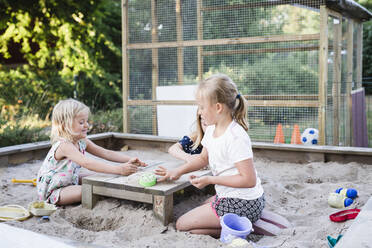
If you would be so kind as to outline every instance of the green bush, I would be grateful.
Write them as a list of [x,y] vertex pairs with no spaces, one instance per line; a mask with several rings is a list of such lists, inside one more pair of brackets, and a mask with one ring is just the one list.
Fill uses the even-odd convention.
[[45,133],[44,128],[40,127],[21,126],[20,124],[16,124],[15,126],[8,126],[3,129],[0,133],[0,147],[8,146],[27,143],[31,143],[33,142],[49,140],[49,136]]
[[114,110],[108,111],[98,111],[90,116],[90,130],[89,134],[93,134],[105,132],[122,132],[123,128],[123,113],[121,108],[119,108]]
[[[41,119],[38,115],[27,115],[19,116],[18,114],[10,115],[8,109],[7,113],[3,112],[0,118],[0,147],[40,141],[49,140],[50,132],[50,121]],[[90,116],[90,125],[91,125],[89,134],[93,134],[105,132],[122,132],[123,128],[122,108],[109,111],[98,111]],[[10,110],[14,109],[14,106],[7,106]]]

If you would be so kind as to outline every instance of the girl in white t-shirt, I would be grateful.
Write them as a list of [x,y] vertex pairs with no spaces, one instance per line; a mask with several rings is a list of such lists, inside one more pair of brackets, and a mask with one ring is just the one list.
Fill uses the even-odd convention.
[[176,180],[183,174],[200,169],[209,164],[213,175],[200,177],[190,176],[190,181],[196,188],[202,188],[210,184],[215,184],[216,195],[200,206],[189,211],[178,219],[176,225],[177,230],[186,231],[198,234],[207,234],[218,237],[221,229],[219,218],[227,213],[234,213],[240,216],[245,216],[253,223],[260,219],[265,203],[264,192],[259,178],[253,164],[253,156],[250,138],[247,133],[248,127],[247,116],[247,102],[239,93],[235,84],[227,75],[217,74],[206,79],[198,85],[196,97],[201,117],[208,127],[202,140],[203,149],[201,153],[191,160],[176,169],[169,171],[162,167],[156,169],[156,174],[162,176],[158,181],[171,180]]

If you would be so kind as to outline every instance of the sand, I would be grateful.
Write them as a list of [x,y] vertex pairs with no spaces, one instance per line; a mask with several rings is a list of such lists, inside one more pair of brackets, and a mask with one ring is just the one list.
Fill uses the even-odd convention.
[[[342,223],[337,223],[329,221],[329,215],[340,210],[330,207],[327,202],[328,194],[339,187],[351,187],[358,190],[359,196],[350,208],[361,208],[367,201],[372,191],[372,166],[355,163],[342,164],[333,162],[327,163],[315,163],[303,164],[281,163],[260,159],[255,159],[255,165],[263,184],[266,197],[266,208],[287,218],[293,226],[287,229],[283,229],[279,236],[271,237],[251,234],[247,237],[259,247],[328,247],[326,239],[327,235],[334,237],[345,232],[354,220],[349,220]],[[21,222],[13,221],[6,224],[40,233],[87,244],[96,247],[227,247],[217,239],[207,236],[190,234],[176,231],[174,222],[165,227],[153,216],[152,205],[111,198],[104,198],[99,201],[93,210],[84,209],[80,204],[64,207],[59,207],[50,217],[50,222],[42,222],[39,217],[33,217]],[[11,204],[16,204],[27,207],[30,202],[37,200],[36,188],[28,184],[11,184],[11,178],[35,178],[42,161],[34,161],[29,163],[6,167],[0,167],[0,206]],[[183,194],[175,194],[174,219],[201,203],[210,195],[203,191],[191,188]],[[143,152],[143,158],[154,158],[154,154]]]

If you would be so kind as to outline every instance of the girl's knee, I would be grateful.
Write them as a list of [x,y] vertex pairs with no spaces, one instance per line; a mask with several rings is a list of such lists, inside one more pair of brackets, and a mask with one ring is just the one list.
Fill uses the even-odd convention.
[[184,219],[182,215],[177,221],[176,224],[176,229],[179,231],[188,231],[185,220]]
[[81,186],[74,185],[72,186],[68,186],[64,188],[61,189],[59,196],[59,200],[57,204],[60,205],[72,204],[73,203],[81,202],[82,197],[82,193]]

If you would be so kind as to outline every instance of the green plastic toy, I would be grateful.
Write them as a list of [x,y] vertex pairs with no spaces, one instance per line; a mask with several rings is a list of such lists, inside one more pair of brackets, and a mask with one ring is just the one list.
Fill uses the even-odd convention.
[[156,178],[155,174],[151,173],[152,172],[148,172],[146,173],[145,173],[141,175],[139,180],[139,184],[144,187],[150,187],[155,185],[156,183]]

